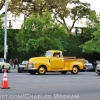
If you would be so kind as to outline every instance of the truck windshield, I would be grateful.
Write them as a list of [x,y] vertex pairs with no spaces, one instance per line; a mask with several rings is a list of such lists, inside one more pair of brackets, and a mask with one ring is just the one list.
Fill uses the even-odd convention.
[[52,56],[52,52],[46,52],[45,56],[48,57]]

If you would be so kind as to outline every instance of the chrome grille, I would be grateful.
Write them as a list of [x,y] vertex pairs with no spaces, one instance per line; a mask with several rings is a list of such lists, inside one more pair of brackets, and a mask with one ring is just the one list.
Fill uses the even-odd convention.
[[32,63],[28,63],[28,68],[33,68],[33,64]]

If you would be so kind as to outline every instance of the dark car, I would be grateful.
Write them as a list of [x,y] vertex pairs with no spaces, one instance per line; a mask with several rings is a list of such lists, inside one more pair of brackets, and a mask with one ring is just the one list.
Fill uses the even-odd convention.
[[18,73],[22,73],[23,70],[27,62],[27,60],[23,60],[25,61],[21,61],[23,62],[19,64],[18,69]]

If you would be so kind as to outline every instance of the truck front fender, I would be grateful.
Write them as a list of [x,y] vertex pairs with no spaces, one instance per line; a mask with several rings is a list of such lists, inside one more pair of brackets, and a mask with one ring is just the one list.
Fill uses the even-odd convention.
[[37,69],[41,66],[45,66],[48,72],[49,70],[50,72],[50,67],[51,69],[50,65],[51,66],[49,62],[45,62],[41,63],[43,62],[39,62],[35,65],[35,69],[39,70]]

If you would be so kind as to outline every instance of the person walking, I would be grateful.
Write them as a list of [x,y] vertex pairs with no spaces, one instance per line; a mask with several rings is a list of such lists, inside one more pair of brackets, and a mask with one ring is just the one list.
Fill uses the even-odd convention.
[[18,65],[19,67],[18,60],[16,57],[14,60],[14,70],[16,68],[16,64],[18,68]]

